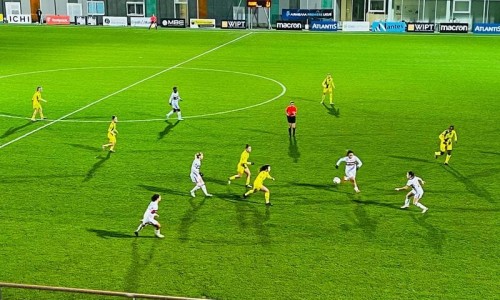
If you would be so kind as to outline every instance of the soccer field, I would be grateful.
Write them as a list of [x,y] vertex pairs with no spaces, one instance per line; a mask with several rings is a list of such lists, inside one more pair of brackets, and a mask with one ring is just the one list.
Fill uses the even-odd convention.
[[[148,30],[127,28],[0,26],[0,281],[217,299],[498,299],[500,275],[499,263],[499,184],[500,38],[471,35],[436,35],[330,34],[234,31]],[[262,191],[243,200],[244,178],[227,185],[227,178],[235,174],[239,156],[247,143],[251,145],[252,179],[263,164],[271,164],[274,180],[266,180],[273,206],[266,208]],[[405,185],[409,169],[425,180],[423,203],[430,208],[425,215],[413,204],[408,210],[400,209],[406,194],[393,189]],[[334,164],[351,148],[364,164],[356,175],[361,193],[355,193],[349,184],[333,185],[332,177],[343,177],[343,164],[337,171]],[[163,196],[158,213],[165,239],[155,238],[152,227],[145,228],[137,238],[133,234],[154,192]],[[189,174],[194,154],[200,150],[205,156],[201,167],[211,198],[189,196],[192,184]],[[78,295],[2,289],[4,299],[112,299]],[[449,166],[444,166],[444,156],[435,159],[440,133],[453,123],[458,135]],[[31,122],[31,98],[37,86],[43,87],[45,121]],[[174,114],[167,123],[168,99],[173,85],[179,88],[184,121],[177,122]],[[334,107],[320,104],[323,78],[331,71],[335,85]],[[116,154],[102,150],[112,114],[118,116]],[[296,139],[289,139],[284,109],[292,99],[298,108]]]

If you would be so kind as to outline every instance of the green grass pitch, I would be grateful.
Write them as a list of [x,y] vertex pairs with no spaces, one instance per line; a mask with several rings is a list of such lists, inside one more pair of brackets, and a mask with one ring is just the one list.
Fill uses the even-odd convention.
[[[473,35],[412,35],[283,33],[277,32],[162,30],[64,27],[0,26],[0,281],[219,299],[499,299],[499,151],[500,38]],[[243,201],[244,179],[227,186],[227,178],[234,174],[238,158],[246,143],[252,144],[253,177],[261,164],[271,164],[275,181],[266,181],[274,206],[266,209],[262,192]],[[343,174],[333,166],[348,148],[354,150],[365,165],[358,171],[359,195],[349,185],[333,186],[332,178]],[[405,193],[393,189],[406,183],[405,174],[410,169],[426,181],[423,203],[430,208],[424,216],[416,206],[401,211]],[[163,196],[159,212],[165,239],[156,239],[150,226],[137,239],[132,235],[154,192]],[[189,170],[195,152],[205,152],[202,168],[212,198],[190,197]],[[448,168],[432,156],[438,145],[438,134],[453,123],[459,136]],[[103,299],[98,297],[5,289],[1,290],[4,299]],[[184,122],[164,122],[168,97],[173,85],[179,86]],[[109,155],[101,149],[112,114],[119,117],[116,153]],[[32,93],[39,84],[43,87],[45,121],[30,122]],[[335,84],[335,109],[321,105],[321,80],[331,71]],[[284,110],[291,99],[298,106],[297,139],[289,141]]]

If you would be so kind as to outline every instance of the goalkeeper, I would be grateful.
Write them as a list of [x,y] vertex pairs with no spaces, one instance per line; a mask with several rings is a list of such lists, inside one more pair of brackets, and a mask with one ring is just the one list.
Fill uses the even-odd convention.
[[241,177],[244,172],[246,175],[246,187],[249,188],[253,188],[250,184],[251,177],[251,173],[248,167],[248,165],[253,165],[253,163],[248,161],[251,150],[252,150],[250,145],[246,144],[245,148],[240,157],[239,164],[238,162],[237,169],[237,174],[228,178],[228,184],[231,184],[232,180],[234,180]]
[[333,90],[335,87],[332,77],[330,73],[328,73],[326,77],[323,81],[322,84],[323,88],[323,92],[322,99],[320,103],[323,104],[327,92],[331,93],[330,94],[330,105],[333,105]]

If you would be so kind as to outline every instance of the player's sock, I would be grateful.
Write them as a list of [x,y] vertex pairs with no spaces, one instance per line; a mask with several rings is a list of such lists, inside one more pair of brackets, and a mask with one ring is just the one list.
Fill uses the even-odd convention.
[[296,129],[294,128],[292,128],[293,134],[294,137],[295,135]]
[[248,191],[243,195],[248,196],[249,196],[249,195],[254,193],[254,190],[252,189]]
[[36,116],[36,110],[33,114],[31,119],[34,120],[35,120]]
[[289,136],[291,136],[291,128],[288,128]]
[[235,175],[230,177],[229,178],[230,182],[231,181],[236,179],[237,177],[237,175]]
[[207,190],[206,185],[202,185],[201,188],[203,192],[205,195],[209,195],[208,191]]
[[270,201],[270,192],[268,191],[266,192],[265,193],[265,199],[266,203],[269,203]]
[[416,203],[415,205],[423,210],[427,210],[427,207],[420,203]]
[[322,95],[321,103],[323,103],[324,102],[325,94]]
[[180,111],[176,114],[178,114],[178,119],[181,120],[182,120],[181,112]]
[[246,179],[246,186],[250,185],[250,177],[249,175]]
[[193,193],[199,189],[200,189],[200,187],[196,185],[190,192],[191,193]]
[[169,112],[166,116],[167,120],[173,113],[173,110]]
[[144,228],[143,224],[141,223],[138,227],[136,231],[137,232],[138,232]]
[[405,198],[405,202],[404,206],[408,207],[410,203],[410,199],[409,198]]
[[445,161],[445,164],[449,164],[448,163],[451,157],[451,154],[447,154]]
[[333,104],[333,95],[334,94],[330,93],[330,104]]

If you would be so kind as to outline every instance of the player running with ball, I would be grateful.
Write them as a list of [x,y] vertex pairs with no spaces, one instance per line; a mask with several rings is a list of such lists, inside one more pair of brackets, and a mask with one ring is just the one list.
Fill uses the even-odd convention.
[[341,157],[337,162],[335,166],[336,169],[338,169],[341,162],[345,162],[346,163],[345,170],[345,176],[343,177],[343,181],[351,181],[353,185],[354,189],[356,193],[359,193],[360,191],[357,185],[356,179],[356,175],[357,171],[362,165],[362,163],[358,157],[354,155],[353,151],[349,150],[348,150],[346,155],[345,157]]

